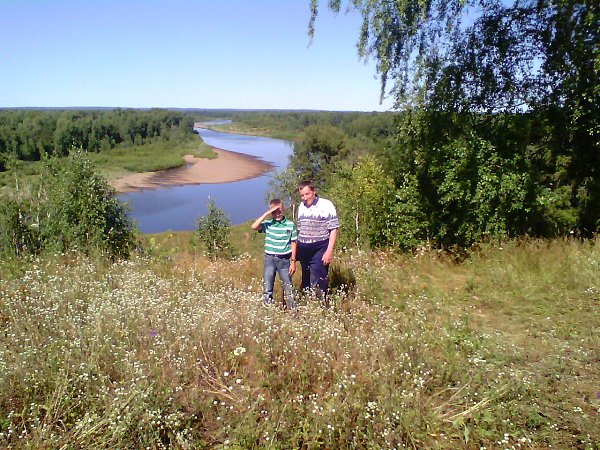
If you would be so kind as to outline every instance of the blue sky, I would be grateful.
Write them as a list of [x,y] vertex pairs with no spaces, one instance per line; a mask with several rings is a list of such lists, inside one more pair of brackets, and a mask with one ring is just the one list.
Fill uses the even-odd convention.
[[373,63],[359,60],[355,49],[361,19],[356,13],[332,15],[323,0],[316,26],[316,35],[310,47],[307,32],[310,0],[0,0],[0,107],[65,107],[70,106],[295,109],[379,111],[391,109],[391,98],[379,105],[379,84]]

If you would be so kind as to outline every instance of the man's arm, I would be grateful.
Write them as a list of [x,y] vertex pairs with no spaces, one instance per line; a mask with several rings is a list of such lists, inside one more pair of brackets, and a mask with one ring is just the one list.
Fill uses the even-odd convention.
[[339,233],[339,229],[337,228],[330,231],[328,246],[322,257],[322,261],[324,265],[329,265],[331,261],[333,256],[333,252],[337,237]]

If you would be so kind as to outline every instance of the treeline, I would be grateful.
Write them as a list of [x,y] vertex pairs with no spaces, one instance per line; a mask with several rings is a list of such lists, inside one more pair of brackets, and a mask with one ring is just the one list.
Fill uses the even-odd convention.
[[193,125],[198,115],[194,113],[156,109],[146,110],[117,109],[107,110],[0,110],[0,172],[17,167],[16,161],[44,161],[38,168],[40,176],[30,180],[26,189],[16,187],[16,192],[0,199],[0,255],[26,256],[48,252],[70,252],[99,253],[112,257],[126,257],[137,244],[137,229],[128,214],[127,207],[118,200],[114,191],[95,169],[84,153],[106,151],[116,147],[138,147],[146,144],[167,143],[176,145],[185,141],[193,135]]
[[100,152],[119,146],[141,145],[159,141],[181,141],[193,133],[193,125],[196,115],[184,112],[159,109],[141,110],[125,109],[106,110],[0,110],[0,171],[6,170],[6,161],[11,158],[27,161],[36,161],[41,159],[43,155],[51,155],[66,156],[72,149],[92,152]]
[[[411,249],[425,243],[441,247],[467,246],[480,241],[526,236],[548,237],[570,235],[588,237],[596,233],[600,222],[600,155],[595,137],[583,127],[576,127],[569,119],[571,112],[565,107],[546,107],[528,112],[499,114],[442,112],[422,108],[393,113],[291,112],[247,112],[223,111],[207,113],[156,110],[144,111],[117,110],[105,112],[45,111],[8,111],[0,114],[2,155],[25,159],[38,151],[38,158],[44,153],[62,155],[74,148],[101,152],[103,148],[89,144],[97,141],[89,130],[114,130],[106,147],[175,139],[191,133],[194,121],[226,117],[249,126],[289,132],[302,136],[296,141],[288,169],[276,175],[273,181],[273,194],[294,203],[298,202],[296,187],[300,180],[312,179],[323,194],[336,203],[342,224],[341,245]],[[71,140],[61,148],[59,137],[69,134]]]
[[393,134],[394,120],[394,113],[388,112],[383,113],[379,112],[366,113],[362,112],[292,111],[255,111],[251,112],[237,112],[231,115],[232,120],[253,128],[264,128],[274,131],[285,132],[293,134],[300,132],[311,126],[329,126],[341,129],[346,134],[351,137],[363,136],[370,140],[379,141],[388,137]]

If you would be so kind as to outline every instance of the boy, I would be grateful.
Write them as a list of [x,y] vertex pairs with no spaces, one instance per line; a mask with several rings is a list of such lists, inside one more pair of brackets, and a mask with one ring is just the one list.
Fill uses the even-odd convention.
[[[298,233],[294,223],[284,217],[284,206],[280,199],[272,199],[269,203],[270,208],[251,225],[253,230],[265,233],[265,250],[263,280],[264,302],[266,306],[273,305],[273,290],[276,272],[278,272],[283,285],[287,309],[293,309],[297,306],[295,301],[292,283],[292,276],[296,270],[296,257]],[[266,219],[271,214],[271,220]]]

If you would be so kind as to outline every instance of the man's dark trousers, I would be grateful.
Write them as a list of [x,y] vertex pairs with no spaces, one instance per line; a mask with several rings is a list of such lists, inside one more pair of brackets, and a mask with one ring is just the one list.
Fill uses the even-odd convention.
[[329,265],[323,265],[322,258],[328,246],[329,240],[325,240],[313,243],[299,243],[299,253],[298,258],[302,268],[302,280],[301,289],[304,291],[311,288],[315,288],[319,297],[321,292],[326,294],[328,286],[328,273]]

